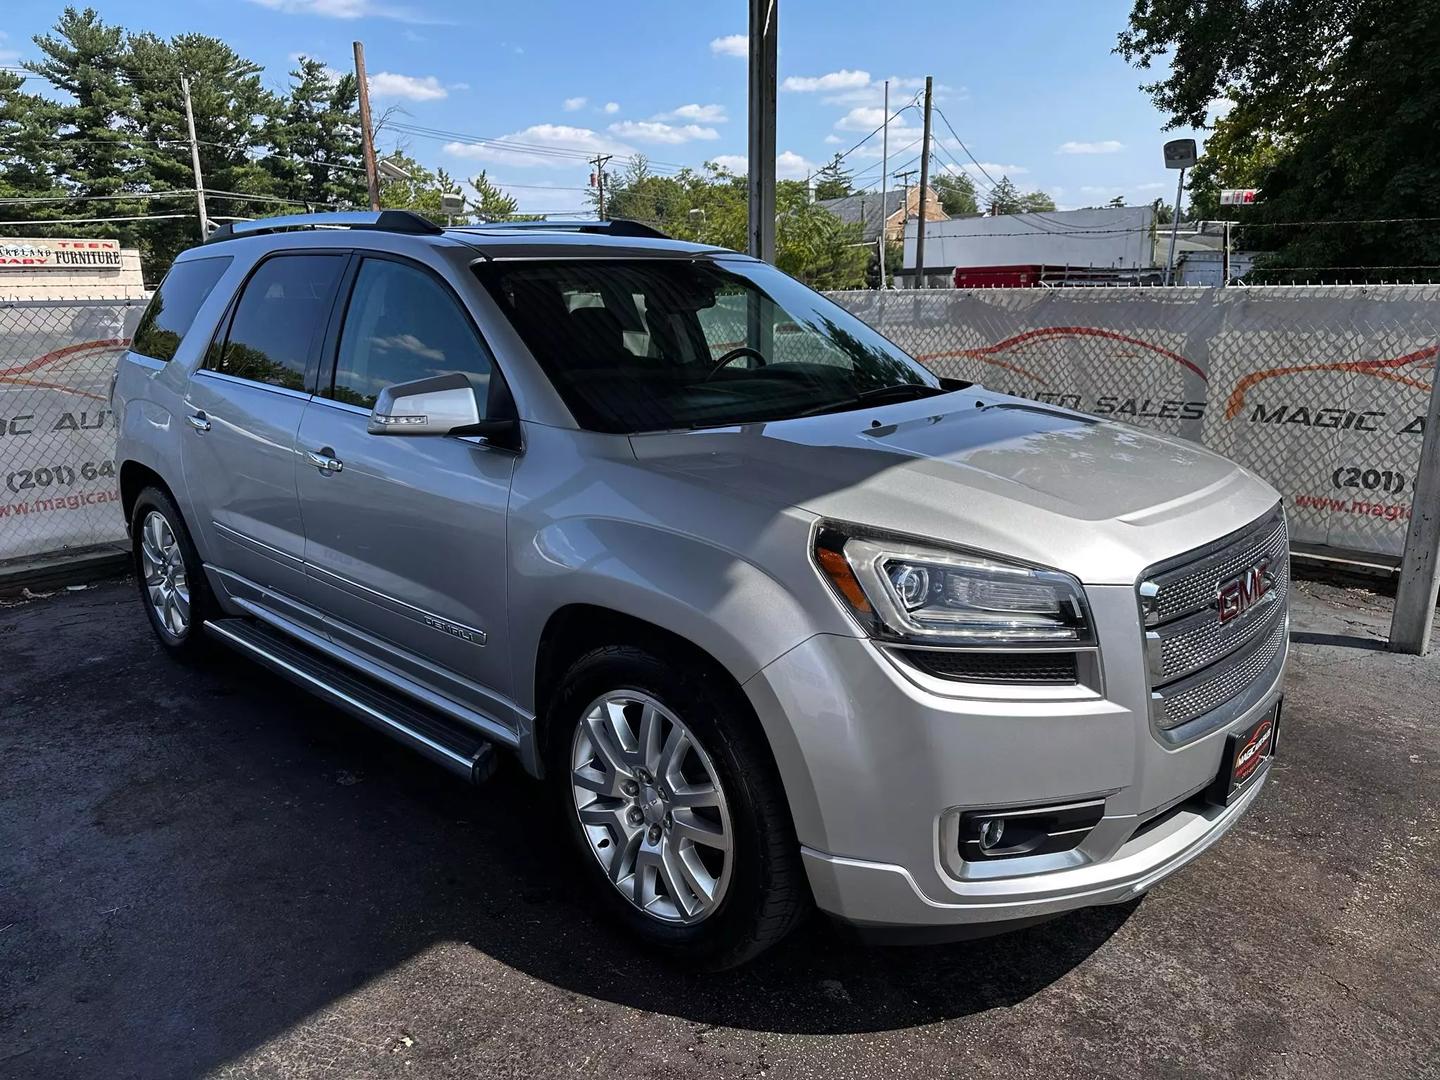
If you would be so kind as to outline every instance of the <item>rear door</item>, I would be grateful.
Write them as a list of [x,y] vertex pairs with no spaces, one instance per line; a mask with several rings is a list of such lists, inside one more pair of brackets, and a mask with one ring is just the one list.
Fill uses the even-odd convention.
[[328,614],[331,638],[435,691],[503,721],[503,703],[510,695],[506,618],[506,515],[515,454],[472,437],[371,435],[366,432],[370,411],[382,387],[451,372],[465,372],[497,392],[504,389],[490,353],[457,297],[440,277],[420,264],[390,256],[368,255],[359,261],[335,341],[335,360],[304,412],[299,434],[298,490],[304,519],[308,601]]
[[292,603],[304,591],[304,541],[296,483],[295,437],[314,383],[320,347],[348,256],[343,254],[284,253],[261,260],[241,288],[202,363],[189,379],[184,411],[183,467],[198,529],[204,530],[215,570],[223,576],[227,592],[258,607],[318,628],[316,620]]

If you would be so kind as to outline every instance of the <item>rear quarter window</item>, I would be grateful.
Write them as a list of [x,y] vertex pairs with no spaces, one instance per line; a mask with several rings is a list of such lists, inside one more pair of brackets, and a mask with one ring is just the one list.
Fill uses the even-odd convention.
[[132,351],[162,362],[171,361],[196,314],[232,261],[230,255],[211,258],[187,260],[174,265],[164,279],[141,318],[130,345]]

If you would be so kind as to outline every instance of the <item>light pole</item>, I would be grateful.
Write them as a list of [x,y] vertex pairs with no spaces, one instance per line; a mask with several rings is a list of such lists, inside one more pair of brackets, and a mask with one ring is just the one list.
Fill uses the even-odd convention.
[[1168,142],[1163,147],[1166,169],[1179,169],[1179,180],[1177,186],[1177,193],[1172,216],[1172,225],[1165,279],[1167,285],[1173,284],[1175,254],[1185,171],[1195,165],[1199,157],[1195,139],[1181,139]]

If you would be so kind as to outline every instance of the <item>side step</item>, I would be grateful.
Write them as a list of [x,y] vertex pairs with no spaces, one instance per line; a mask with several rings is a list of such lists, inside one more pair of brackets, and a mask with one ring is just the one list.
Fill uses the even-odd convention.
[[205,629],[219,640],[330,703],[350,713],[472,782],[481,783],[492,775],[498,763],[494,745],[468,726],[415,702],[264,625],[244,619],[229,618],[205,622]]

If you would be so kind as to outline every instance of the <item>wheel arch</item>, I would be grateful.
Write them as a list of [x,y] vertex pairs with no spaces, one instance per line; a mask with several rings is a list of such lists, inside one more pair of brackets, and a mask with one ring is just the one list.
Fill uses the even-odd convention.
[[125,460],[119,465],[118,482],[122,510],[127,531],[129,530],[136,502],[140,494],[145,488],[153,486],[161,490],[178,508],[179,504],[174,492],[159,473],[149,466],[134,460]]

